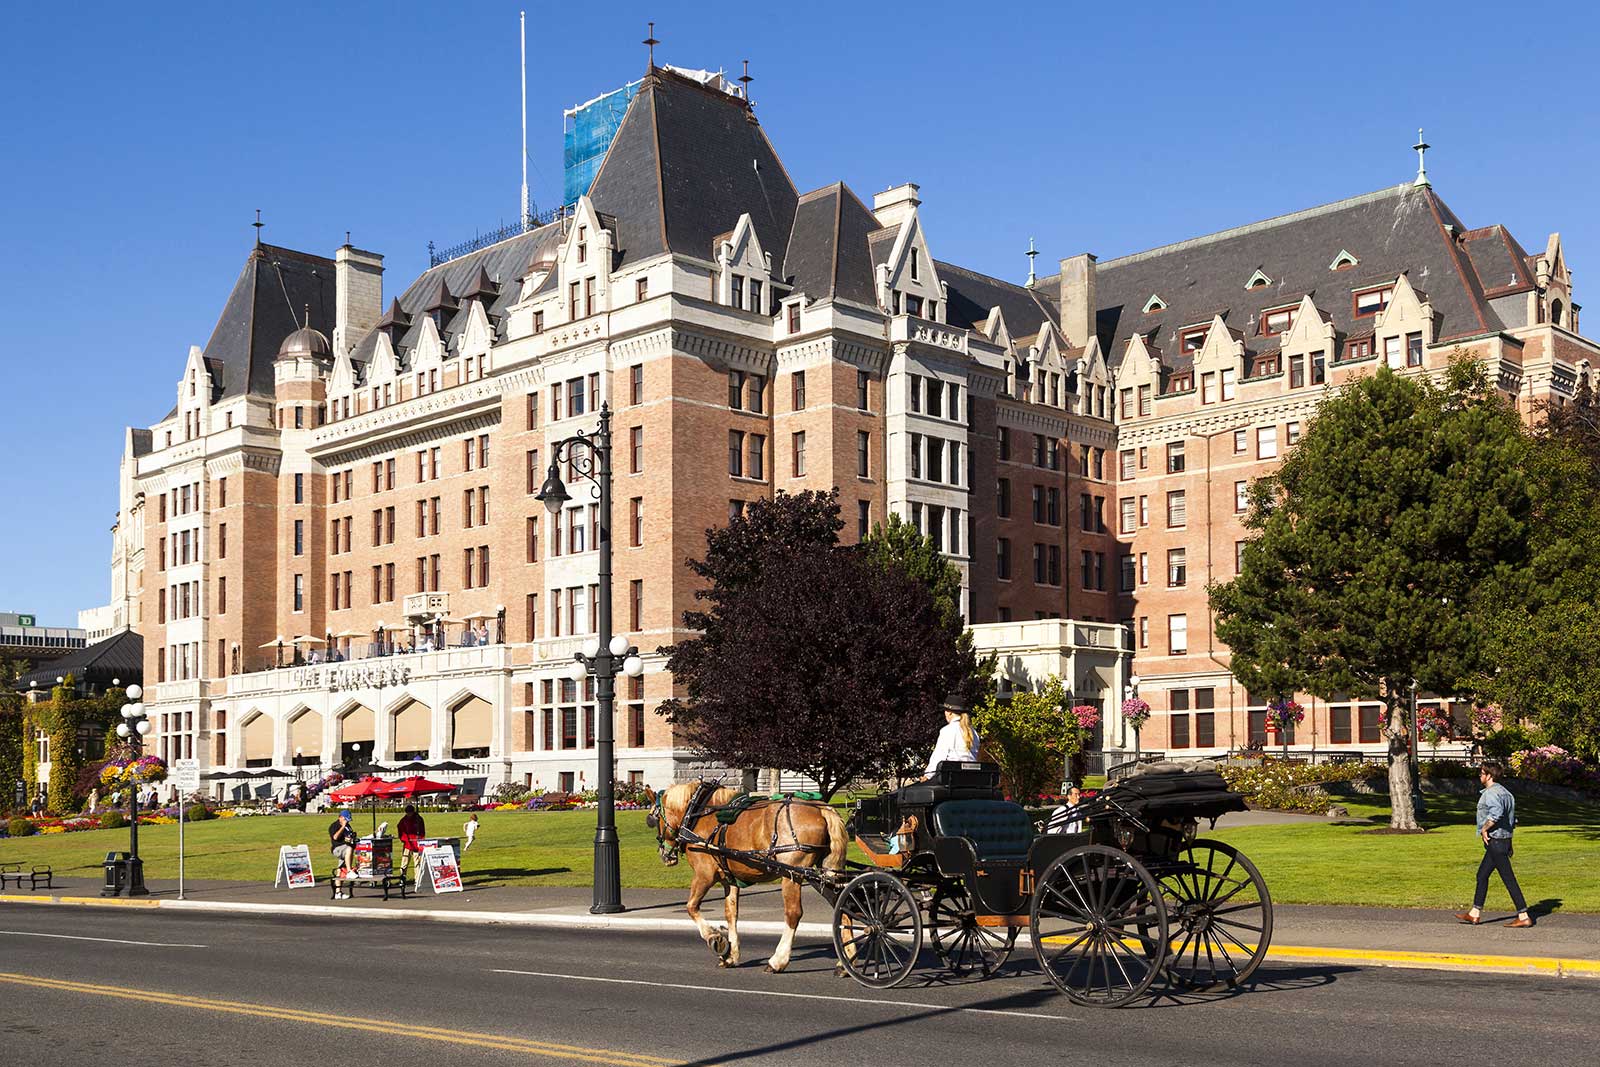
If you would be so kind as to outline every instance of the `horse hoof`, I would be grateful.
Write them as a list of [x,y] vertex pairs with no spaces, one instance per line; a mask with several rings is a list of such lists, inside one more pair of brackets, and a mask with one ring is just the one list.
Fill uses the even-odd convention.
[[708,944],[715,955],[725,960],[731,952],[731,943],[725,934],[721,932],[714,932],[708,940]]
[[847,972],[843,966],[836,964],[834,972],[835,977],[838,978],[847,977]]

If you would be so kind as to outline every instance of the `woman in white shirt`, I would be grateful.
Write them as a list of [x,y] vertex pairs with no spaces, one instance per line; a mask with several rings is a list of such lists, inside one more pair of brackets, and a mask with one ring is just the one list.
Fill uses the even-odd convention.
[[973,728],[968,714],[947,709],[945,713],[946,723],[940,730],[935,747],[929,759],[925,772],[925,778],[932,778],[941,762],[977,762],[980,738]]

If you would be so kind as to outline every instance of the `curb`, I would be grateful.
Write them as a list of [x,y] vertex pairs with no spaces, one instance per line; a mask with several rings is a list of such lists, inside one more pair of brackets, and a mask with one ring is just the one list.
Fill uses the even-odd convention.
[[[0,894],[0,903],[115,908],[151,908],[267,916],[301,916],[422,921],[545,928],[647,932],[693,931],[695,925],[686,918],[575,914],[562,912],[514,912],[435,910],[397,910],[369,907],[339,907],[328,905],[280,905],[271,903]],[[1304,946],[1274,945],[1267,954],[1270,961],[1298,963],[1340,963],[1379,967],[1436,970],[1488,974],[1600,979],[1600,959],[1455,953]],[[740,930],[758,934],[781,934],[786,926],[777,920],[744,920]],[[832,939],[831,924],[803,921],[797,928],[797,935]],[[1032,940],[1025,932],[1018,937],[1018,944]]]

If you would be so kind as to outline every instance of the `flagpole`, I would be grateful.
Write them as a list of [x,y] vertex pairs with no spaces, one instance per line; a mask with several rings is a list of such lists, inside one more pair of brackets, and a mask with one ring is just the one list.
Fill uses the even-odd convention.
[[526,51],[525,12],[519,12],[519,31],[521,42],[521,117],[522,151],[521,218],[521,224],[524,230],[530,229],[530,205],[527,172],[527,117],[526,94]]

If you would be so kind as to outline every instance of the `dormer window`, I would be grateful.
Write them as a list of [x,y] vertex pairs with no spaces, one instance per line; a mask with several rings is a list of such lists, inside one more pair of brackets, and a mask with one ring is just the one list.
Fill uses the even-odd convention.
[[1393,285],[1384,286],[1355,292],[1353,298],[1354,314],[1358,317],[1372,316],[1386,309],[1389,304],[1393,291]]
[[1271,310],[1263,313],[1261,319],[1261,335],[1270,337],[1285,333],[1291,328],[1298,309],[1296,306]]
[[750,310],[757,313],[761,313],[763,309],[762,298],[763,285],[760,280],[752,278],[749,286],[750,306]]
[[578,226],[577,253],[577,262],[581,264],[587,262],[587,245],[586,241],[587,231],[587,226]]
[[901,312],[902,303],[901,300],[901,294],[899,290],[894,290],[892,293],[892,314],[898,316]]
[[1208,326],[1187,328],[1180,333],[1180,353],[1193,353],[1201,349],[1204,345],[1209,328]]
[[913,247],[910,251],[910,257],[909,268],[911,280],[916,281],[920,279],[920,250]]
[[1257,269],[1248,280],[1245,286],[1246,290],[1254,290],[1264,288],[1270,285],[1272,280],[1259,269]]
[[906,314],[920,317],[922,314],[922,299],[915,295],[907,294],[905,301]]
[[737,308],[743,308],[744,304],[744,288],[742,276],[736,274],[731,277],[731,285],[730,304]]
[[1166,310],[1167,306],[1165,302],[1157,295],[1153,294],[1148,300],[1142,309],[1144,314],[1150,314]]
[[1355,267],[1358,263],[1357,258],[1346,250],[1342,249],[1330,263],[1328,268],[1332,271],[1340,271]]

